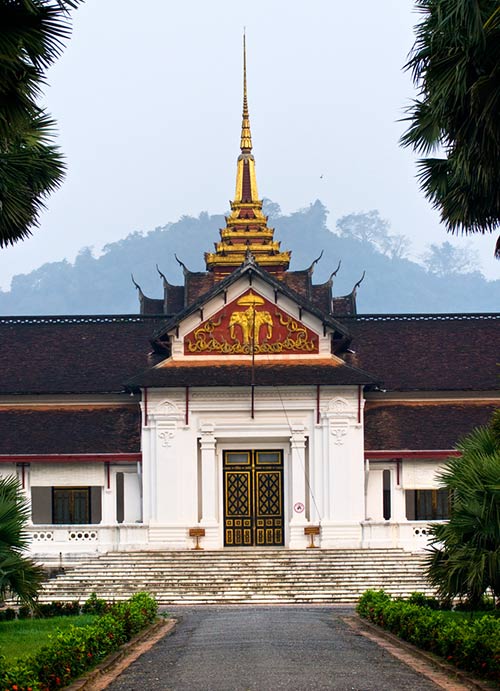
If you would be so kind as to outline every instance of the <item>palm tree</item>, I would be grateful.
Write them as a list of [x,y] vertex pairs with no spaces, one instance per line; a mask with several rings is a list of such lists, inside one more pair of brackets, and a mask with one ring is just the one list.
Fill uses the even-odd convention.
[[36,102],[44,82],[44,72],[60,54],[64,41],[69,35],[69,9],[75,7],[81,0],[0,0],[0,248],[16,242],[31,234],[31,229],[38,224],[38,217],[46,196],[61,184],[64,174],[63,156],[51,142],[54,123]]
[[30,559],[23,555],[28,543],[25,527],[28,520],[30,511],[29,504],[22,492],[19,482],[15,476],[0,479],[0,599],[13,596],[26,603],[33,605],[44,576],[42,569]]
[[[416,41],[405,69],[410,70],[415,84],[419,90],[419,97],[408,110],[410,125],[400,142],[405,146],[409,146],[419,153],[426,155],[440,150],[445,157],[421,159],[418,164],[421,187],[426,196],[439,211],[447,230],[451,232],[476,233],[494,232],[500,222],[500,74],[500,8],[497,0],[416,0],[417,9],[425,16],[416,28]],[[497,243],[496,256],[500,258],[500,244]]]
[[431,527],[431,545],[427,563],[427,574],[430,581],[437,589],[440,596],[446,599],[466,597],[472,604],[479,601],[489,588],[496,599],[500,598],[500,439],[494,425],[488,427],[478,428],[456,446],[462,456],[448,459],[440,475],[441,482],[450,492],[451,506],[450,519],[447,524],[436,524]]

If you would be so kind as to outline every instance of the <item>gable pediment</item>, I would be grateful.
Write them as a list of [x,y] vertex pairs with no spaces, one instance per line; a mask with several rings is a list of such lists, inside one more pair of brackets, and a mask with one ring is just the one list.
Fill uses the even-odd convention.
[[349,338],[348,330],[339,322],[293,291],[254,264],[246,263],[227,278],[220,282],[208,293],[166,323],[153,335],[152,344],[157,348],[168,342],[168,351],[173,359],[213,356],[220,360],[219,356],[264,357],[271,355],[281,355],[286,358],[327,356],[332,354],[332,335],[338,339]]
[[299,319],[288,312],[278,304],[273,302],[253,288],[249,289],[224,306],[187,333],[184,337],[184,355],[220,355],[225,356],[232,355],[317,354],[319,350],[319,335]]

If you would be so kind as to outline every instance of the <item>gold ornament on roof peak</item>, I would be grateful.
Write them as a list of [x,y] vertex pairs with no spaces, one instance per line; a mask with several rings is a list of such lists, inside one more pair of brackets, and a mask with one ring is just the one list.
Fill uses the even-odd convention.
[[251,291],[236,301],[238,305],[248,305],[252,306],[265,304],[264,300],[261,296],[257,295]]

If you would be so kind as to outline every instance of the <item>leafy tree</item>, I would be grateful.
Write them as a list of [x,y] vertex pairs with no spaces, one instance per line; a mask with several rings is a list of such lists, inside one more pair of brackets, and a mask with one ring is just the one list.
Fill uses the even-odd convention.
[[458,444],[457,449],[462,452],[460,458],[449,458],[440,476],[442,483],[450,491],[451,503],[450,521],[446,524],[434,524],[431,528],[431,546],[427,564],[427,574],[431,583],[436,587],[440,596],[446,599],[465,597],[473,604],[479,602],[489,587],[497,601],[500,596],[500,438],[498,434],[498,412],[496,422],[489,427],[478,428]]
[[44,83],[44,72],[61,53],[63,42],[69,35],[69,10],[77,5],[81,0],[0,0],[0,248],[16,242],[30,235],[32,226],[38,226],[38,218],[48,194],[61,184],[64,174],[64,165],[62,156],[51,140],[54,123],[44,110],[36,103]]
[[[493,232],[500,224],[500,68],[500,9],[498,0],[416,0],[416,7],[424,15],[416,30],[416,40],[406,68],[411,71],[415,85],[419,90],[419,97],[408,110],[410,125],[400,142],[425,155],[438,151],[444,152],[444,157],[421,159],[418,164],[421,187],[426,196],[439,211],[448,232],[478,233]],[[500,258],[500,240],[495,253]]]
[[262,210],[265,216],[271,219],[275,219],[279,218],[282,214],[281,208],[279,204],[267,198],[263,198],[263,206]]
[[389,232],[390,225],[388,221],[381,218],[378,210],[370,210],[372,211],[354,213],[341,217],[337,222],[337,228],[341,237],[349,237],[364,243],[370,243],[379,251],[392,259],[397,258],[401,259],[407,256],[410,244],[409,239],[403,235],[390,235]]
[[[95,257],[87,248],[72,264],[65,260],[46,264],[29,273],[13,277],[10,291],[0,291],[0,315],[136,313],[139,308],[136,291],[130,277],[131,272],[147,296],[160,299],[163,294],[162,281],[155,268],[156,264],[171,284],[181,284],[183,280],[182,270],[174,258],[175,253],[192,271],[204,271],[203,255],[199,248],[209,248],[224,224],[223,215],[212,215],[207,220],[186,216],[179,220],[146,233],[136,232],[119,241],[107,245]],[[366,269],[366,277],[358,293],[358,312],[432,312],[497,311],[500,303],[500,280],[487,281],[478,270],[471,273],[447,273],[443,276],[427,272],[421,264],[405,259],[392,258],[382,253],[370,242],[363,243],[349,235],[331,231],[327,224],[327,210],[318,202],[302,210],[280,216],[272,225],[276,225],[276,236],[283,248],[292,250],[292,270],[305,269],[324,250],[322,258],[314,268],[314,284],[326,281],[342,259],[342,265],[334,279],[333,291],[335,296],[348,294]]]
[[428,271],[439,276],[444,276],[448,274],[461,274],[470,273],[477,270],[479,263],[477,252],[462,248],[455,247],[447,241],[440,244],[431,244],[429,250],[423,254],[422,258]]
[[13,596],[28,604],[32,604],[36,598],[43,576],[43,570],[31,560],[23,555],[28,543],[25,527],[29,517],[29,505],[21,490],[17,477],[12,476],[5,478],[0,478],[0,600],[8,596]]

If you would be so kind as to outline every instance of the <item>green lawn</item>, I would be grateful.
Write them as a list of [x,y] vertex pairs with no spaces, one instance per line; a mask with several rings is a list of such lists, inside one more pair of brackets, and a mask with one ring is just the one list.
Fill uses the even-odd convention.
[[57,617],[42,619],[15,620],[6,622],[0,622],[0,652],[9,661],[13,661],[18,658],[23,658],[35,653],[43,646],[49,642],[49,635],[58,630],[65,630],[73,626],[85,626],[90,624],[96,619],[96,615],[87,615]]

